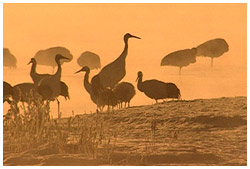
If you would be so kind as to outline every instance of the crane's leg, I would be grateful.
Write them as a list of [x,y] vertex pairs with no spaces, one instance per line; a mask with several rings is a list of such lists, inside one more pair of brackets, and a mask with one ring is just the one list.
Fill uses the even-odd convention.
[[56,98],[58,106],[58,119],[61,118],[60,105],[60,100],[59,102],[58,98]]
[[97,96],[96,106],[97,105],[96,113],[97,113],[99,112],[98,107],[99,109],[99,106],[101,111],[101,107],[99,105],[99,100]]
[[183,67],[180,67],[179,71],[179,75],[181,75],[181,68]]
[[213,67],[213,57],[211,57],[211,67]]

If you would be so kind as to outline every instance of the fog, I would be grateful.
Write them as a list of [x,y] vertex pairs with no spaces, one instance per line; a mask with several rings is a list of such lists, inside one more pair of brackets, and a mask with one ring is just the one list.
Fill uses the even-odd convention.
[[[154,79],[175,83],[181,91],[182,99],[191,99],[224,97],[247,96],[247,49],[246,4],[4,4],[3,23],[4,38],[3,43],[4,47],[9,48],[11,52],[17,59],[17,69],[3,68],[3,80],[13,85],[24,82],[33,82],[29,74],[31,65],[26,65],[38,50],[56,46],[63,46],[70,50],[73,56],[73,61],[62,64],[62,74],[61,78],[69,87],[70,100],[66,101],[60,96],[62,116],[69,116],[73,112],[77,114],[94,112],[96,108],[83,86],[84,73],[73,74],[81,68],[77,64],[77,58],[85,51],[90,51],[99,55],[102,67],[116,59],[121,53],[124,47],[123,36],[128,32],[142,39],[129,39],[128,55],[126,59],[126,76],[122,81],[131,82],[136,88],[137,71],[143,71],[143,80]],[[214,67],[210,66],[210,58],[198,57],[196,63],[183,68],[180,76],[178,67],[160,66],[161,59],[166,55],[177,50],[195,47],[204,42],[215,38],[224,38],[229,46],[229,50],[220,57],[214,59]],[[131,102],[131,106],[151,104],[156,103],[136,89],[136,94]],[[40,73],[52,73],[52,67],[38,66],[36,70]],[[101,69],[90,71],[90,78],[97,74]],[[56,117],[56,101],[52,104],[52,110]],[[4,113],[9,106],[4,103]]]

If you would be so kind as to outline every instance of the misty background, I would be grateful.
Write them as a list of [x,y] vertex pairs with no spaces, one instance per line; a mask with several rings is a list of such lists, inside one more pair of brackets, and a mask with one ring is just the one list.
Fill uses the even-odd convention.
[[[60,96],[62,116],[69,116],[73,111],[77,114],[93,112],[96,108],[83,86],[84,73],[73,74],[81,68],[76,61],[83,51],[90,51],[99,55],[101,59],[101,66],[103,67],[117,58],[123,50],[124,46],[123,35],[128,32],[143,39],[129,39],[128,55],[126,59],[126,75],[123,80],[132,83],[137,89],[135,80],[139,71],[144,72],[143,80],[154,79],[175,83],[181,91],[182,99],[190,99],[223,97],[246,96],[247,92],[247,4],[242,4],[3,4],[3,47],[9,48],[11,52],[17,59],[17,69],[3,68],[3,80],[8,82],[12,85],[25,82],[33,82],[29,74],[31,65],[26,65],[38,50],[59,46],[68,48],[73,56],[72,62],[62,64],[62,79],[69,87],[70,100],[66,101]],[[166,55],[177,50],[195,47],[204,42],[215,38],[224,38],[229,46],[229,51],[214,60],[214,66],[210,67],[210,58],[198,57],[196,63],[192,64],[183,68],[180,76],[178,67],[160,67],[161,59]],[[136,95],[131,101],[131,106],[153,104],[154,100],[148,98],[136,89]],[[38,66],[36,70],[40,73],[52,73],[52,67]],[[55,101],[52,105],[52,112],[56,116],[57,105]],[[90,71],[90,78],[97,74],[101,69]],[[4,108],[4,114],[8,107],[6,102]]]

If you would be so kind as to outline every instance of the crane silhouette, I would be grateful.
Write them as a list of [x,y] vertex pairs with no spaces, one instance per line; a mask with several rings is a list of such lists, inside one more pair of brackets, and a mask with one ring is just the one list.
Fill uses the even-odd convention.
[[124,36],[124,40],[125,46],[123,51],[119,57],[115,60],[104,67],[101,70],[97,75],[92,78],[91,83],[93,86],[97,86],[101,85],[101,87],[106,88],[108,87],[112,89],[118,82],[122,80],[126,73],[125,64],[125,60],[128,53],[128,40],[129,38],[133,38],[142,39],[138,37],[130,34],[128,33],[127,32]]
[[51,97],[53,98],[57,97],[60,93],[60,89],[61,89],[60,85],[62,68],[61,67],[60,60],[63,59],[69,60],[69,59],[65,57],[60,54],[57,54],[55,58],[55,60],[58,66],[58,68],[57,72],[53,75],[51,75],[47,77],[41,79],[38,84],[38,88],[42,86],[46,86],[50,88],[51,90],[50,96],[49,95],[45,97]]
[[180,91],[177,86],[173,83],[167,83],[157,80],[153,79],[151,80],[147,80],[142,82],[143,73],[140,71],[138,72],[137,83],[137,87],[139,91],[144,92],[144,94],[150,98],[154,99],[156,102],[156,104],[159,99],[174,98],[179,99],[181,95],[180,92]]
[[196,61],[196,57],[197,49],[195,48],[191,48],[193,49],[188,49],[180,50],[173,52],[165,56],[161,61],[161,66],[175,66],[179,67],[179,75],[181,75],[181,71],[182,67],[187,66],[192,63],[195,63]]
[[[53,75],[46,77],[40,80],[38,84],[38,92],[42,97],[47,99],[48,100],[52,100],[58,97],[61,91],[61,74],[62,70],[60,62],[60,60],[64,59],[69,60],[69,59],[65,57],[60,54],[57,54],[55,58],[55,60],[58,66],[57,72]],[[59,109],[60,102],[57,98],[58,106],[58,115],[60,114]]]
[[89,80],[90,68],[88,66],[84,66],[83,68],[74,73],[76,74],[83,71],[84,72],[86,72],[84,78],[83,84],[85,89],[89,94],[91,98],[91,99],[97,106],[97,112],[99,108],[100,111],[103,111],[103,109],[105,106],[106,104],[109,108],[109,106],[114,106],[116,105],[116,101],[115,96],[112,90],[107,88],[100,89],[98,93],[94,92],[95,91],[91,84],[90,85]]
[[[39,94],[38,93],[37,89],[34,83],[24,82],[26,83],[20,83],[13,86],[14,89],[19,91],[19,98],[14,101],[18,102],[20,101],[23,102],[29,103],[33,100],[31,99],[37,99],[35,94]],[[61,87],[61,91],[59,95],[60,96],[64,96],[66,100],[70,98],[68,90],[68,86],[63,82],[61,81],[60,83]],[[50,99],[52,98],[42,98],[42,100],[45,100]],[[51,100],[49,101],[53,101],[58,98],[54,98],[56,99]],[[46,96],[46,94],[41,95],[44,96]],[[43,92],[42,89],[41,92]]]
[[122,83],[118,83],[114,88],[113,91],[117,100],[118,104],[120,107],[121,108],[122,108],[122,104],[123,102],[125,103],[125,107],[126,107],[126,103],[129,108],[130,106],[130,100],[134,97],[135,93],[135,89],[134,87],[131,83],[127,82],[120,82]]
[[14,101],[18,100],[19,96],[19,95],[18,91],[13,88],[8,82],[3,81],[3,103],[7,101],[9,104],[13,101],[10,100],[10,96]]
[[17,67],[17,61],[16,57],[12,54],[11,53],[9,49],[7,48],[3,48],[3,65],[4,67],[15,68]]
[[[30,75],[35,85],[37,85],[41,79],[42,80],[44,78],[50,77],[53,75],[49,74],[38,74],[36,71],[37,62],[36,62],[35,58],[31,58],[30,62],[28,64],[32,63],[31,72],[30,70]],[[65,98],[65,100],[70,99],[68,91],[68,87],[65,82],[62,81],[60,82],[61,86],[61,91],[60,95],[64,96]],[[49,95],[47,94],[43,94],[47,96]]]
[[227,43],[224,39],[220,38],[215,38],[217,39],[214,39],[207,41],[203,43],[198,46],[197,47],[197,52],[196,56],[200,56],[209,57],[211,58],[211,67],[213,67],[213,58],[215,58],[219,57],[229,50],[229,47]]
[[100,57],[98,55],[94,53],[89,51],[84,51],[86,52],[83,52],[77,60],[78,65],[81,67],[88,66],[90,70],[101,68]]
[[69,59],[65,60],[61,60],[60,62],[61,66],[64,62],[68,62],[72,60],[73,58],[73,56],[67,48],[59,46],[55,46],[57,47],[52,47],[44,50],[40,50],[35,54],[34,59],[35,57],[38,65],[42,65],[51,66],[53,69],[53,74],[54,72],[55,67],[56,69],[57,64],[54,59],[54,57],[58,54],[60,54]]
[[41,79],[52,76],[51,74],[40,74],[36,72],[37,63],[35,58],[31,58],[30,63],[29,61],[28,65],[32,63],[30,74],[30,75],[32,79],[35,84],[38,84]]

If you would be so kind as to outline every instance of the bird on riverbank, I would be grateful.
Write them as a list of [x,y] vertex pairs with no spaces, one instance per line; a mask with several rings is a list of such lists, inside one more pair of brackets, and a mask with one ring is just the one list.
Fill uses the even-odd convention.
[[[61,91],[61,76],[62,68],[60,62],[60,60],[67,59],[65,60],[69,60],[69,58],[65,57],[60,54],[58,54],[55,56],[55,60],[56,62],[58,67],[57,72],[53,75],[51,75],[40,80],[37,86],[37,90],[38,92],[42,97],[43,98],[47,100],[52,100],[56,99],[59,95]],[[58,99],[57,98],[58,108],[58,117],[60,117],[60,103]]]
[[[16,85],[12,87],[19,92],[19,98],[18,98],[14,101],[19,102],[19,101],[23,102],[30,103],[33,101],[31,100],[37,99],[40,95],[42,100],[46,100],[53,101],[58,99],[56,98],[52,99],[54,100],[48,100],[52,98],[48,97],[44,97],[43,99],[43,96],[50,95],[50,94],[45,93],[42,95],[39,94],[36,87],[34,83],[26,82],[25,83],[21,83],[17,84]],[[70,99],[69,93],[68,91],[68,87],[65,83],[61,81],[60,83],[61,85],[61,91],[59,95],[60,96],[62,96],[66,99],[64,100]],[[46,90],[42,90],[42,88],[40,88],[40,93],[43,92],[47,92]]]
[[[18,91],[17,91],[7,82],[3,81],[3,103],[8,102],[10,104],[13,100],[17,100],[19,98]],[[12,101],[10,99],[11,97]]]
[[123,78],[126,74],[125,64],[125,60],[128,53],[128,40],[129,38],[133,38],[142,39],[138,37],[130,34],[128,33],[127,32],[124,36],[124,40],[125,46],[123,51],[119,57],[115,60],[104,67],[101,70],[97,75],[92,78],[91,83],[94,86],[98,86],[100,83],[101,87],[105,88],[109,87],[109,88],[113,89],[116,84],[123,79]]
[[83,84],[85,89],[89,94],[92,101],[94,103],[97,105],[97,110],[103,111],[103,109],[107,104],[108,108],[110,106],[115,106],[116,104],[116,98],[115,100],[114,95],[111,89],[103,88],[105,89],[99,89],[97,93],[93,86],[89,83],[89,78],[90,70],[88,66],[84,66],[83,68],[74,73],[76,74],[83,71],[84,72],[86,72],[84,78]]
[[38,84],[41,79],[52,76],[51,74],[40,74],[36,72],[37,63],[35,58],[31,58],[30,63],[29,61],[28,65],[31,64],[32,64],[30,72],[30,75],[32,79],[35,84]]
[[118,83],[114,88],[113,91],[117,100],[118,104],[119,107],[122,108],[123,101],[125,104],[124,106],[130,107],[130,100],[134,97],[136,92],[135,93],[135,88],[131,83],[127,82],[120,82],[122,83]]
[[137,82],[137,86],[138,90],[142,92],[147,96],[150,98],[155,100],[156,102],[157,103],[159,99],[175,98],[178,99],[181,97],[180,91],[177,86],[173,83],[167,83],[157,80],[153,79],[151,80],[147,80],[142,82],[143,73],[140,70],[138,73]]
[[[38,84],[38,90],[39,94],[43,96],[43,98],[46,98],[51,100],[55,98],[60,94],[61,90],[61,83],[60,85],[61,79],[60,81],[61,77],[62,67],[61,68],[60,60],[64,59],[68,60],[69,59],[65,57],[60,54],[57,54],[55,58],[55,60],[58,66],[58,68],[57,72],[53,75],[51,75],[40,80]],[[46,95],[44,95],[45,91],[44,94],[42,91],[40,94],[39,89],[47,90]]]

